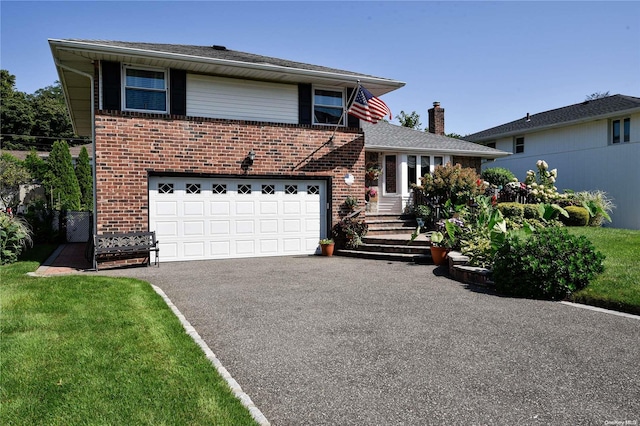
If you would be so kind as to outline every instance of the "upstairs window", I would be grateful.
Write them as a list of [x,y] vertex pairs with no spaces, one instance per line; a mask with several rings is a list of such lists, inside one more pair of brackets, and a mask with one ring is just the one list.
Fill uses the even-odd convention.
[[167,73],[163,70],[146,69],[125,67],[124,72],[123,97],[125,110],[167,113]]
[[344,92],[343,90],[336,90],[315,88],[313,92],[313,124],[338,125],[343,126],[345,118],[344,109],[345,109]]
[[630,142],[631,139],[630,134],[631,129],[630,122],[630,118],[623,119],[618,119],[611,121],[611,131],[610,135],[612,144],[617,144],[623,142]]
[[524,153],[524,148],[525,140],[524,136],[520,136],[522,137],[515,137],[514,140],[514,153]]

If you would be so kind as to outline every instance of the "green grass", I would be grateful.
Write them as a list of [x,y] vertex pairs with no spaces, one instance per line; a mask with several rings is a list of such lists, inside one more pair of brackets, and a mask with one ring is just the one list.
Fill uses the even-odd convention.
[[636,314],[640,314],[640,231],[608,228],[580,227],[569,227],[569,232],[575,235],[584,235],[593,243],[597,250],[605,254],[605,272],[597,277],[584,289],[573,294],[572,299],[573,301]]
[[232,394],[226,383],[188,335],[170,310],[148,283],[133,279],[75,275],[44,278],[29,277],[25,274],[36,269],[41,261],[50,254],[50,249],[39,249],[37,256],[26,252],[22,262],[0,268],[1,349],[0,368],[0,424],[11,425],[137,424],[170,425],[236,425],[255,424],[249,413]]

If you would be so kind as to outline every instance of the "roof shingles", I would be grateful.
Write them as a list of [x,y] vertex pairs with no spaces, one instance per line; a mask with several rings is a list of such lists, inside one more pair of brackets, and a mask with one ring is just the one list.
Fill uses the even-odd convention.
[[476,142],[485,141],[495,138],[520,132],[522,133],[534,131],[541,129],[604,116],[617,113],[621,113],[632,110],[640,110],[640,98],[617,94],[603,98],[586,101],[576,104],[531,115],[517,120],[469,135],[465,136],[465,139]]

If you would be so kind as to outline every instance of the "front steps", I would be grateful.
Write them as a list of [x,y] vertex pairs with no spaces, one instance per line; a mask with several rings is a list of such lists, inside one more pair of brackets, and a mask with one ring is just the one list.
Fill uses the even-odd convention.
[[415,229],[417,225],[415,218],[411,215],[385,214],[366,213],[366,222],[368,226],[368,231],[367,236],[389,235],[398,234],[406,234],[410,235]]
[[391,261],[398,261],[420,263],[432,263],[430,252],[430,241],[425,234],[422,234],[412,242],[410,242],[410,233],[406,234],[393,234],[371,235],[367,234],[363,239],[363,244],[355,249],[341,249],[336,251],[338,255],[361,258],[373,259]]

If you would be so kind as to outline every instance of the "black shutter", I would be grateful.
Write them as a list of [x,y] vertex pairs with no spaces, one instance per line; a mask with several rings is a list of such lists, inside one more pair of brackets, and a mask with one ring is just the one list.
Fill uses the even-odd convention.
[[309,84],[298,84],[298,95],[299,117],[299,124],[312,124],[312,86]]
[[102,73],[102,88],[103,92],[102,97],[102,109],[107,110],[121,110],[121,68],[120,63],[115,62],[101,61]]
[[[358,118],[351,115],[346,112],[347,118],[347,126],[350,127],[355,128],[359,128],[360,126],[360,121]],[[354,89],[347,89],[347,98],[346,103],[350,100],[353,93]],[[346,105],[346,108],[349,108],[350,105]]]
[[186,71],[184,70],[170,69],[170,114],[175,115],[186,115]]

